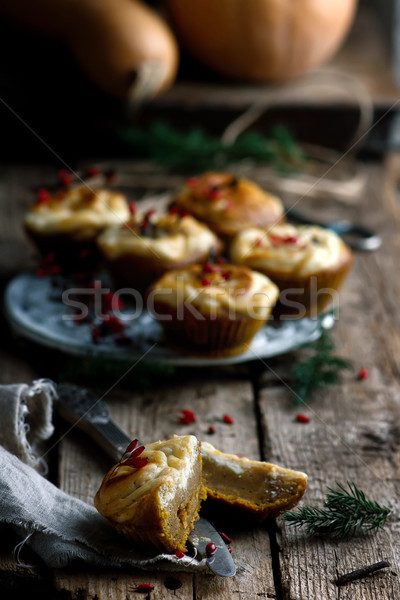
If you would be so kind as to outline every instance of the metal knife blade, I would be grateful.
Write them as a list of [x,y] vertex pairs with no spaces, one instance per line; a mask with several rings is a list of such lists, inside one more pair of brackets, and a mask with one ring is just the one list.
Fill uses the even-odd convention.
[[[108,408],[104,401],[91,391],[73,384],[63,383],[55,386],[57,394],[55,401],[55,407],[60,416],[71,425],[80,429],[90,436],[115,462],[119,461],[125,450],[132,440],[112,419]],[[189,536],[189,541],[196,549],[199,554],[206,559],[208,567],[214,574],[224,577],[230,577],[236,574],[236,567],[231,555],[224,541],[212,524],[202,516],[195,524],[193,529]],[[211,541],[216,545],[216,552],[211,556],[207,556],[206,547]]]

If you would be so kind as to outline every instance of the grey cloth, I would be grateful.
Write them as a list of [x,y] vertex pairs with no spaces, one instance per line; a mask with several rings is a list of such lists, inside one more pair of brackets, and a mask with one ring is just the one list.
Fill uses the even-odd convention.
[[117,532],[93,507],[67,494],[55,486],[43,475],[45,464],[39,455],[40,444],[51,436],[53,431],[52,418],[52,402],[56,393],[52,384],[44,380],[37,380],[30,386],[24,384],[0,386],[0,523],[9,525],[20,535],[21,543],[14,549],[17,563],[24,544],[28,544],[48,567],[64,567],[80,561],[87,565],[109,567],[133,567],[179,571],[207,571],[206,561],[186,556],[180,559],[168,554],[145,554]]

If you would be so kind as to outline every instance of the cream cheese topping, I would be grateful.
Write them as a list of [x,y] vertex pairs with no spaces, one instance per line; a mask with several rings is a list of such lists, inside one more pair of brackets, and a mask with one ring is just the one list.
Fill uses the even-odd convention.
[[150,255],[164,259],[178,261],[194,254],[206,252],[219,244],[218,238],[207,226],[200,223],[190,216],[180,217],[176,215],[169,215],[161,217],[152,217],[150,221],[159,233],[154,237],[143,235],[137,230],[135,224],[130,226],[108,228],[101,234],[98,240],[98,245],[105,256],[112,260],[127,254],[132,254],[145,256]]
[[135,503],[152,490],[157,489],[163,504],[167,503],[174,497],[177,489],[185,489],[196,462],[199,458],[199,442],[195,436],[189,435],[187,436],[176,436],[172,440],[160,441],[145,445],[145,449],[141,455],[148,458],[148,463],[142,468],[137,470],[133,467],[122,464],[115,467],[113,471],[108,473],[97,495],[96,501],[101,507],[101,513],[105,516],[111,516],[115,522],[123,523],[128,520]]
[[81,228],[89,227],[100,230],[109,225],[118,225],[127,221],[130,215],[128,203],[123,194],[104,189],[91,189],[85,186],[58,191],[47,202],[35,204],[26,214],[24,221],[26,226],[35,232],[47,234],[61,232],[71,232]]
[[186,269],[174,270],[167,273],[154,285],[151,298],[154,303],[161,302],[178,309],[183,305],[191,305],[192,309],[197,309],[202,313],[211,317],[216,316],[220,309],[234,318],[238,313],[257,319],[266,319],[269,315],[278,298],[279,292],[278,287],[262,274],[243,267],[232,265],[215,266],[216,273],[207,273],[202,265],[193,265]]
[[256,270],[295,274],[301,277],[309,276],[338,265],[342,262],[344,253],[346,256],[349,252],[347,247],[337,234],[327,229],[311,225],[297,226],[289,224],[283,224],[264,229],[258,228],[248,228],[239,233],[232,242],[230,249],[230,256],[232,261],[238,264],[244,264]]

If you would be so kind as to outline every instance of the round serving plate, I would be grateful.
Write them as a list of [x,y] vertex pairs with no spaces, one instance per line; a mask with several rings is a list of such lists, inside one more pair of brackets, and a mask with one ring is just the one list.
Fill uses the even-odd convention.
[[223,358],[214,358],[191,356],[172,349],[166,344],[160,324],[145,310],[138,310],[134,307],[128,306],[119,310],[118,318],[124,323],[124,345],[120,344],[116,335],[101,336],[96,343],[92,340],[91,324],[76,321],[70,309],[70,303],[66,302],[65,284],[55,277],[38,277],[32,273],[28,272],[19,274],[9,282],[5,292],[4,302],[5,314],[14,331],[25,338],[47,347],[56,349],[72,355],[115,360],[134,361],[143,360],[179,366],[198,366],[235,364],[266,359],[284,354],[319,338],[324,330],[332,328],[335,320],[333,313],[327,312],[315,319],[303,319],[282,321],[278,324],[269,323],[256,334],[248,351],[236,356]]

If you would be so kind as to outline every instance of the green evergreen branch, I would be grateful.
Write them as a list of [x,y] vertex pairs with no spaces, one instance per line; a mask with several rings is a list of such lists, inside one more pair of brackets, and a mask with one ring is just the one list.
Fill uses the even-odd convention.
[[302,507],[296,511],[290,511],[284,514],[283,518],[296,528],[305,527],[306,533],[311,535],[318,534],[328,534],[334,537],[343,537],[351,535],[360,530],[376,531],[385,525],[387,517],[392,512],[389,508],[367,498],[364,492],[358,488],[353,482],[347,482],[348,489],[336,482],[338,489],[329,488],[323,508],[308,506]]
[[353,368],[350,361],[341,357],[334,355],[335,346],[329,332],[325,330],[317,341],[311,344],[308,344],[304,347],[313,347],[314,353],[302,361],[298,361],[293,365],[291,373],[291,383],[294,390],[297,403],[307,402],[314,392],[327,386],[339,383],[341,379],[342,370],[350,370]]
[[200,129],[193,129],[186,133],[180,132],[163,122],[155,122],[146,129],[124,128],[118,132],[121,140],[129,146],[134,154],[142,158],[151,160],[161,165],[171,168],[176,168],[193,173],[216,168],[225,168],[231,163],[250,158],[256,162],[268,163],[278,171],[286,173],[302,170],[306,159],[302,151],[288,130],[282,126],[275,127],[268,138],[255,132],[240,134],[232,144],[226,145],[219,138],[208,135]]

